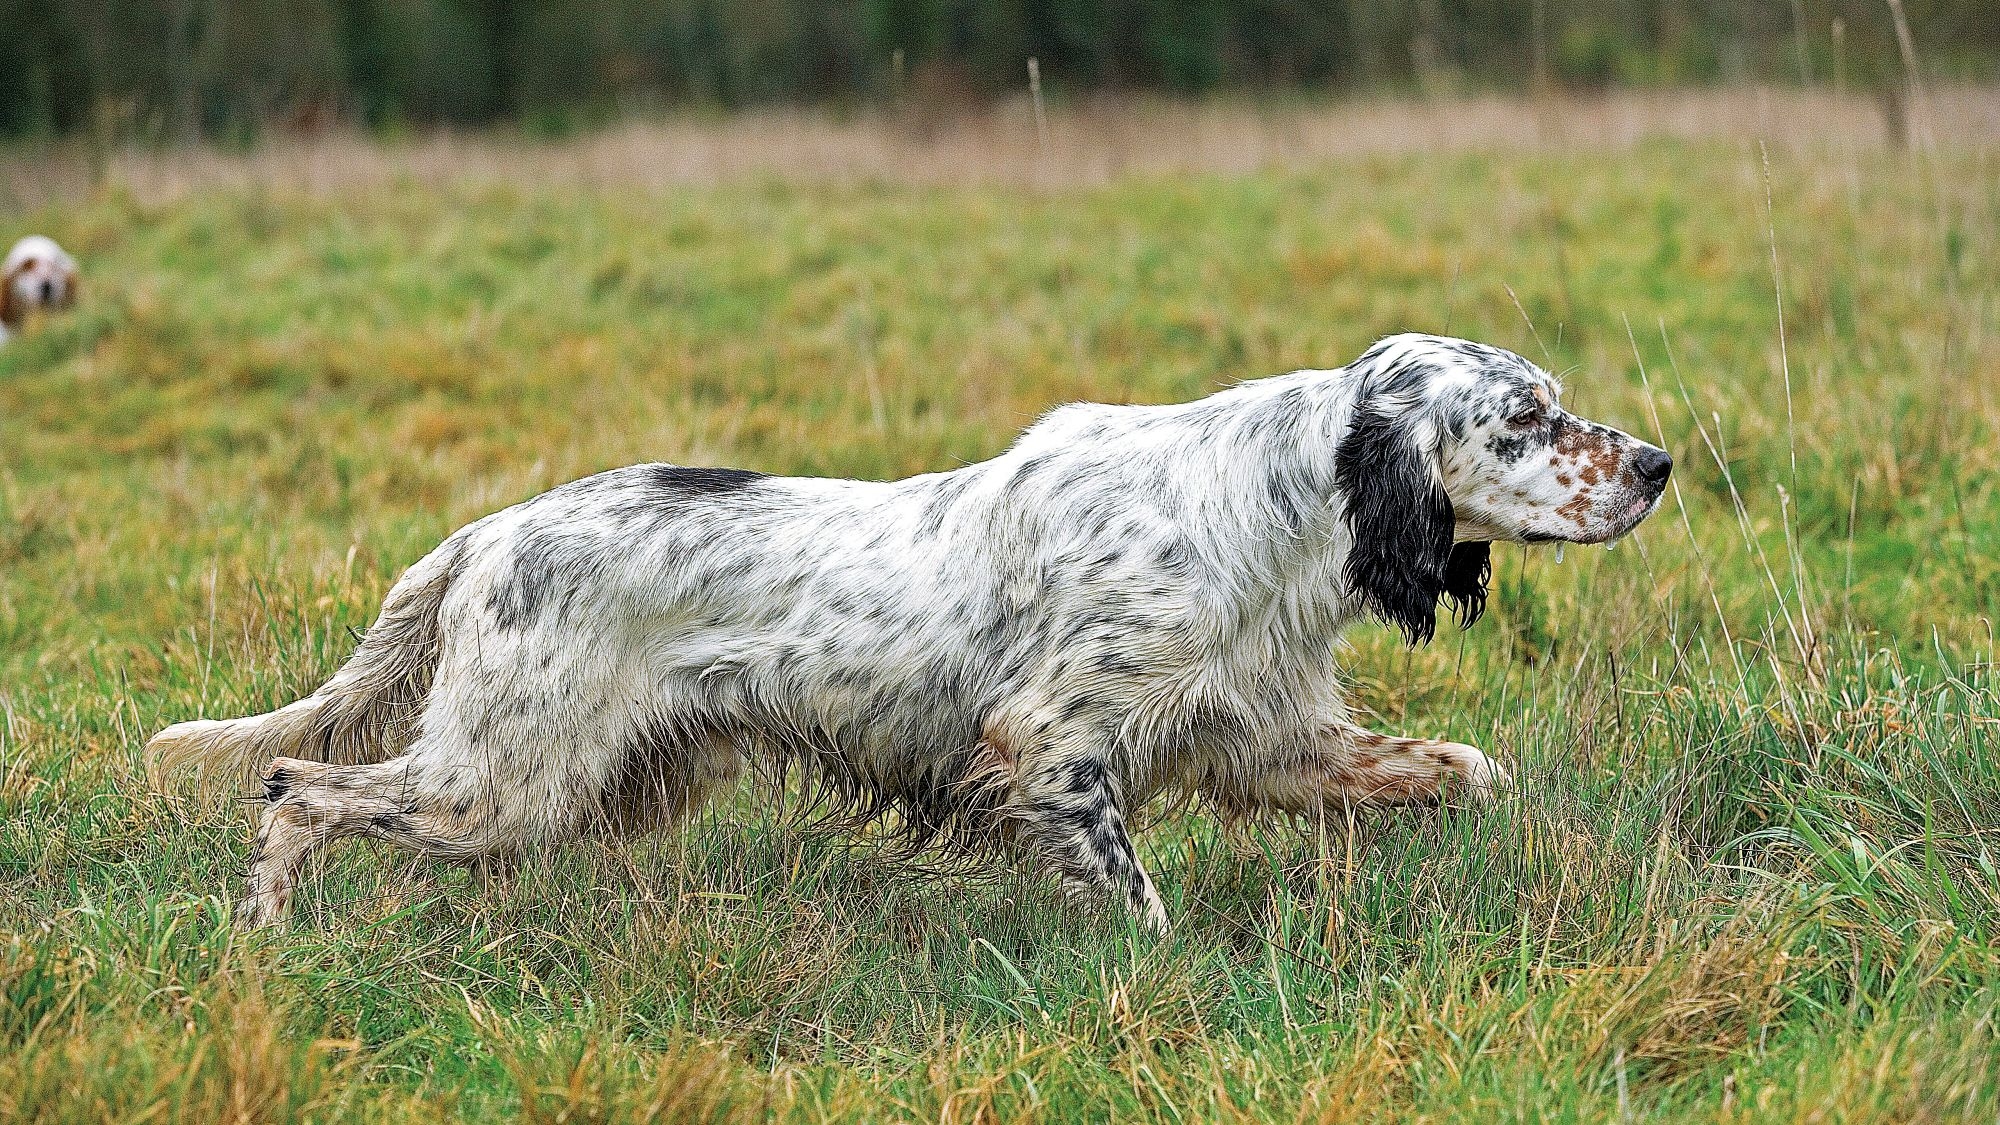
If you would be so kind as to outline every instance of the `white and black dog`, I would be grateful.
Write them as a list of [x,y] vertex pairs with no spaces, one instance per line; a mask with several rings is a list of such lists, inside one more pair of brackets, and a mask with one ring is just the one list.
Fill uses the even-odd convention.
[[281,918],[308,854],[337,838],[368,836],[469,863],[504,862],[524,848],[596,833],[642,833],[675,821],[752,768],[797,769],[848,812],[947,848],[1020,850],[1055,869],[1072,887],[1106,890],[1156,928],[1166,913],[1128,838],[1127,818],[1162,794],[1194,795],[1233,815],[1439,800],[1449,787],[1487,796],[1507,775],[1473,746],[1370,734],[1348,719],[1332,650],[1344,625],[1374,613],[1417,642],[1431,638],[1441,599],[1468,625],[1483,610],[1491,541],[1601,543],[1625,534],[1657,507],[1673,462],[1666,451],[1561,410],[1555,379],[1517,354],[1467,341],[1403,334],[1383,340],[1347,367],[1248,381],[1193,403],[1156,406],[1069,405],[1053,411],[993,460],[895,482],[773,477],[740,470],[639,465],[578,480],[468,525],[407,571],[351,659],[315,694],[262,717],[178,723],[148,744],[157,765],[261,766],[267,800],[239,916],[248,925]]

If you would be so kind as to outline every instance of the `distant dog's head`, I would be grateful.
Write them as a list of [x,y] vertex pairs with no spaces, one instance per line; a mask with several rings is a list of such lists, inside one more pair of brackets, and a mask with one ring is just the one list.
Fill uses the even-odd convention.
[[1464,625],[1483,612],[1490,541],[1603,543],[1624,535],[1658,507],[1673,461],[1663,449],[1560,409],[1560,386],[1549,374],[1515,353],[1467,341],[1411,334],[1384,339],[1346,369],[1357,383],[1353,417],[1338,450],[1338,480],[1354,541],[1347,578],[1379,612],[1417,642],[1432,636],[1438,599],[1447,599]]
[[52,239],[37,235],[24,238],[17,242],[0,265],[0,327],[16,328],[36,309],[58,310],[72,306],[79,292],[79,276],[74,260]]

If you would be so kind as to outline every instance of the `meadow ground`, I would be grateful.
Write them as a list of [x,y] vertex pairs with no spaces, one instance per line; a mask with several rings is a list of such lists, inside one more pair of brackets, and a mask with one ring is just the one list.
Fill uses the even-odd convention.
[[[704,186],[430,173],[275,186],[247,174],[173,192],[115,188],[36,203],[6,227],[55,233],[87,263],[86,303],[0,351],[0,1120],[522,1120],[1994,1121],[2000,1104],[2000,719],[1994,633],[2000,590],[2000,149],[1961,135],[1909,153],[1814,141],[1778,119],[1770,150],[1728,136],[1343,156],[1241,174],[1109,175],[1079,185],[752,178]],[[739,803],[625,856],[585,845],[538,856],[517,885],[496,889],[359,844],[328,862],[290,929],[240,936],[226,922],[247,847],[243,806],[147,786],[140,744],[171,719],[265,711],[322,681],[399,571],[453,527],[560,481],[638,459],[884,478],[986,457],[1055,402],[1181,400],[1229,380],[1349,359],[1380,333],[1442,330],[1512,346],[1565,374],[1573,408],[1663,441],[1680,459],[1668,507],[1616,551],[1500,549],[1488,620],[1413,652],[1369,626],[1338,657],[1382,729],[1472,741],[1515,761],[1521,786],[1491,811],[1400,812],[1226,838],[1202,815],[1169,817],[1142,840],[1178,928],[1158,941],[1027,880],[932,874]],[[556,168],[573,148],[511,153]]]

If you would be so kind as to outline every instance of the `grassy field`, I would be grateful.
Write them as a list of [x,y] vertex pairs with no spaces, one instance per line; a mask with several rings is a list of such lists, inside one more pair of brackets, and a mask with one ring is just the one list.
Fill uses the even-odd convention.
[[[1118,177],[1092,186],[744,182],[652,187],[381,178],[307,194],[244,183],[154,199],[115,189],[36,207],[0,232],[48,231],[85,260],[86,303],[0,351],[0,1120],[35,1120],[1000,1121],[1994,1121],[2000,1105],[2000,719],[1994,638],[2000,583],[2000,152],[1964,142],[1912,154],[1658,139],[1613,151],[1390,153],[1236,176]],[[1513,347],[1565,374],[1572,408],[1662,441],[1680,460],[1668,507],[1615,551],[1499,549],[1489,619],[1413,653],[1370,626],[1341,658],[1380,729],[1469,741],[1515,761],[1521,787],[1493,810],[1372,814],[1325,830],[1221,834],[1201,816],[1167,819],[1141,841],[1178,928],[1159,941],[1028,880],[932,874],[743,804],[624,856],[586,845],[542,855],[506,890],[357,844],[332,859],[289,929],[240,937],[226,923],[248,844],[243,805],[148,788],[140,744],[169,720],[269,710],[321,682],[400,570],[460,523],[566,479],[639,459],[884,478],[989,456],[1039,412],[1063,400],[1174,401],[1240,378],[1341,361],[1399,329],[1450,331]]]

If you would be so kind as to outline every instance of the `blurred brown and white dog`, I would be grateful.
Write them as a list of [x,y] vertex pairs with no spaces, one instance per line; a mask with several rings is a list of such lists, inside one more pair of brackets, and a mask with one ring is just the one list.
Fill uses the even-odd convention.
[[21,329],[31,311],[36,309],[55,310],[67,309],[74,304],[80,289],[79,275],[75,260],[53,240],[45,236],[31,235],[18,240],[0,266],[0,344]]

